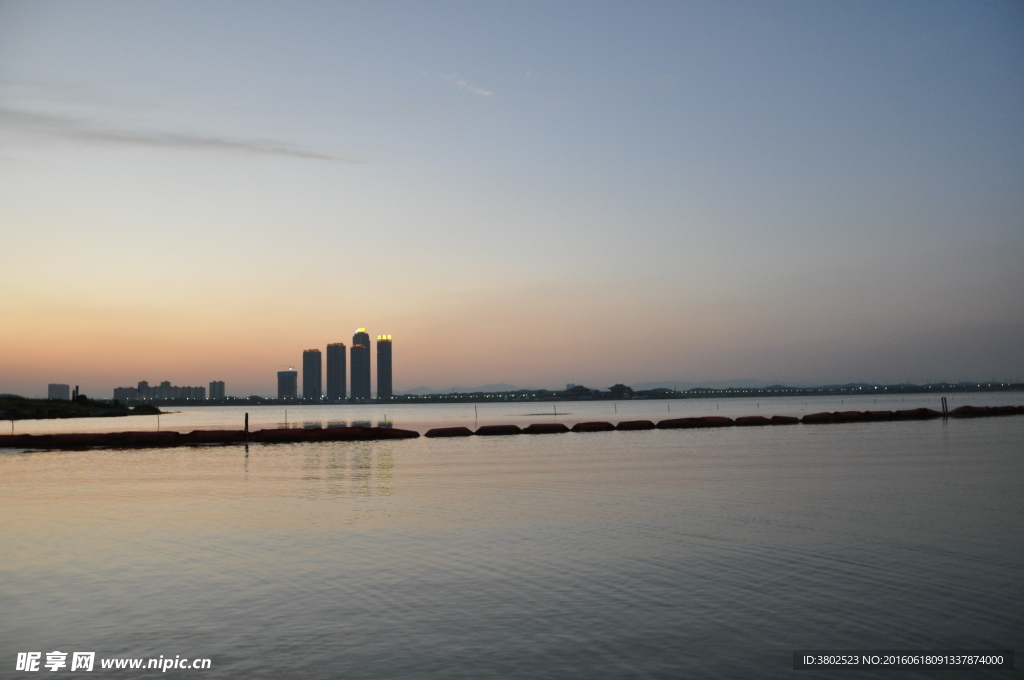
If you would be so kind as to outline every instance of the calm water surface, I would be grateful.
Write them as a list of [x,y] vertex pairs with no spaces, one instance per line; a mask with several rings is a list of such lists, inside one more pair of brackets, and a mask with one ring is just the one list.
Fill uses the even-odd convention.
[[[33,452],[0,455],[0,677],[12,677],[17,651],[96,651],[98,657],[210,657],[214,668],[177,675],[241,678],[474,678],[889,677],[882,673],[792,671],[791,654],[796,648],[1024,649],[1024,416],[975,420],[579,434],[438,440],[250,446],[129,451]],[[387,416],[397,426],[440,417],[396,412]],[[728,416],[759,413],[731,399],[720,403]],[[236,417],[229,409],[197,409],[196,420]],[[779,410],[773,399],[771,413],[835,410],[815,400],[808,409]],[[155,677],[157,672],[110,671],[98,677]],[[440,423],[465,424],[465,404]],[[536,405],[519,404],[514,412],[535,413]],[[919,677],[979,677],[931,672]]]

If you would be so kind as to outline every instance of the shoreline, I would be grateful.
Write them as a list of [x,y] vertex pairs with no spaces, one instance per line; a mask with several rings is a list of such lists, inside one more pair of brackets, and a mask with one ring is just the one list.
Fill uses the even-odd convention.
[[80,397],[78,401],[49,399],[35,399],[9,395],[0,396],[0,420],[8,421],[31,420],[45,420],[75,418],[89,418],[120,417],[138,415],[155,415],[163,413],[157,406],[148,404],[139,404],[131,407],[117,403],[111,403]]

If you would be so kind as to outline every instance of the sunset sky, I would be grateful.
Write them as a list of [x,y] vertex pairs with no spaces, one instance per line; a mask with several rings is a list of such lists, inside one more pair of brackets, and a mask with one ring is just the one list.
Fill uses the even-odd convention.
[[277,370],[301,363],[301,350],[350,340],[356,327],[394,336],[395,390],[497,383],[560,389],[569,381],[600,389],[617,382],[759,380],[799,383],[1024,380],[1024,2],[917,2],[381,2],[0,2],[0,392],[45,397],[47,382],[78,384],[90,396],[110,398],[114,387],[145,380],[193,386],[224,379],[229,395],[275,394]]

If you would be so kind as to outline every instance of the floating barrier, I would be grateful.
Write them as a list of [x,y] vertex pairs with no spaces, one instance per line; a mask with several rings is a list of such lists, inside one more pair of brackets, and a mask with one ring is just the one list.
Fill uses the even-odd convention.
[[244,443],[246,440],[246,434],[244,430],[197,430],[184,435],[190,444],[225,444]]
[[523,433],[522,432],[521,428],[515,425],[491,425],[489,426],[482,426],[476,430],[476,435],[483,436],[516,435]]
[[598,421],[596,422],[585,422],[575,424],[571,429],[572,432],[597,432],[610,431],[615,429],[615,426],[609,422]]
[[771,425],[780,425],[799,424],[800,420],[798,417],[786,416],[773,416],[769,419]]
[[730,418],[721,416],[706,416],[698,419],[700,424],[699,427],[725,427],[732,426],[736,424],[734,420]]
[[900,410],[894,412],[888,411],[871,411],[861,412],[857,411],[825,412],[806,415],[801,419],[801,423],[810,424],[839,423],[865,421],[894,420],[920,420],[941,418],[942,414],[931,409],[923,408]]
[[923,408],[916,409],[895,411],[895,415],[896,419],[907,419],[920,420],[937,418],[941,418],[942,414],[931,409]]
[[624,421],[617,424],[615,429],[624,431],[645,430],[655,429],[656,425],[652,421],[646,420],[637,420],[633,421]]
[[429,438],[452,437],[465,437],[473,435],[473,431],[466,427],[445,427],[441,428],[434,428],[426,432],[424,436]]
[[678,418],[663,420],[657,423],[657,428],[662,429],[680,429],[700,427],[699,418],[691,417],[685,417],[683,418]]
[[570,432],[569,428],[563,424],[553,423],[535,423],[529,425],[521,431],[525,434],[554,434]]
[[770,425],[771,421],[767,417],[761,416],[747,416],[745,417],[739,417],[734,420],[736,426],[757,426]]
[[966,418],[1007,415],[1024,414],[1024,406],[1009,406],[987,407],[962,406],[948,412],[950,417],[961,418]]
[[[357,441],[419,438],[419,432],[395,428],[358,427],[270,429],[250,432],[243,430],[197,430],[184,434],[172,431],[154,432],[82,433],[33,435],[0,435],[0,448],[80,450],[91,448],[156,448],[204,445],[226,445],[250,443],[284,443],[318,441]],[[559,423],[534,423],[523,429],[516,425],[489,425],[480,427],[474,432],[466,427],[445,427],[428,430],[424,437],[498,436],[504,435],[646,430],[769,425],[845,423],[896,420],[923,420],[941,418],[943,414],[927,408],[892,411],[850,411],[813,413],[799,418],[791,416],[749,416],[733,419],[721,416],[689,417],[662,420],[656,424],[648,420],[622,421],[616,425],[602,421],[576,423],[571,428]],[[950,418],[967,418],[1016,415],[1024,415],[1024,405],[990,407],[962,406],[947,412]]]
[[[0,448],[11,447],[34,449],[59,449],[72,450],[92,448],[161,448],[181,446],[245,444],[247,440],[245,431],[214,430],[210,431],[197,430],[186,434],[171,431],[155,432],[83,433],[36,435],[12,435],[0,436]],[[274,443],[320,441],[352,441],[402,439],[420,437],[418,432],[393,428],[350,427],[346,428],[300,429],[277,429],[256,431],[248,434],[248,442]]]

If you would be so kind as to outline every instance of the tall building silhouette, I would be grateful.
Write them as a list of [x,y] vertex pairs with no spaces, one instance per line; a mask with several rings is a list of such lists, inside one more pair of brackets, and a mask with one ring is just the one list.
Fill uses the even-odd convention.
[[70,386],[67,384],[48,384],[48,399],[55,400],[70,400],[71,398]]
[[208,400],[225,400],[225,385],[224,381],[211,381],[209,384]]
[[303,399],[310,399],[319,400],[322,395],[322,364],[321,353],[319,349],[308,349],[303,352]]
[[331,400],[344,400],[347,396],[347,368],[346,347],[344,343],[333,343],[327,345],[326,358],[326,399]]
[[380,400],[389,399],[393,396],[392,381],[392,335],[377,335],[377,398]]
[[298,373],[292,367],[285,371],[280,371],[277,373],[278,379],[278,399],[293,399],[297,398],[297,381]]
[[370,338],[365,328],[359,328],[355,333],[352,340],[351,355],[351,397],[355,400],[369,401],[371,397],[371,375]]

